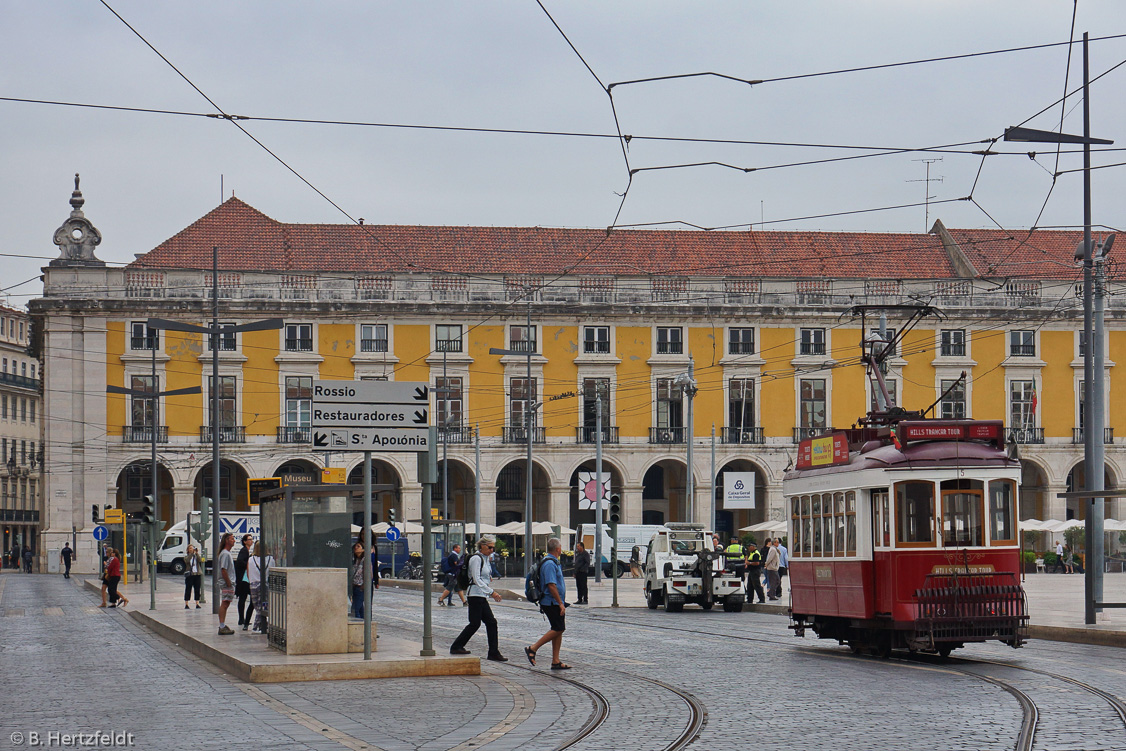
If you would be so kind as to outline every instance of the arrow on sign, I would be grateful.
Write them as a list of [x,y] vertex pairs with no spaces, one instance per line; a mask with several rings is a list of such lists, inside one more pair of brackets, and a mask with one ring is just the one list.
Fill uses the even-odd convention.
[[427,410],[423,409],[424,410],[415,410],[415,415],[414,424],[426,424],[428,421]]
[[414,399],[417,401],[428,401],[428,387],[425,386],[421,387],[416,387]]
[[328,445],[327,438],[327,434],[318,432],[314,434],[313,445],[319,447],[324,447]]

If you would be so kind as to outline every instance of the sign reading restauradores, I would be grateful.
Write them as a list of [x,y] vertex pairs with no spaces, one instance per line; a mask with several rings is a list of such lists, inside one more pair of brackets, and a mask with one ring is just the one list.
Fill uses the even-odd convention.
[[311,425],[314,448],[335,451],[377,451],[424,452],[429,450],[429,387],[427,383],[414,382],[358,381],[337,381],[315,380],[312,384]]
[[806,439],[799,444],[798,456],[795,465],[796,469],[807,469],[849,463],[849,453],[847,436],[841,432],[833,435]]

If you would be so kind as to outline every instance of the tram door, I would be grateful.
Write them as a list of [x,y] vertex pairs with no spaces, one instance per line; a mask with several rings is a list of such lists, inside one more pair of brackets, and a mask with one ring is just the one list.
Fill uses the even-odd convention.
[[891,530],[892,526],[890,496],[888,488],[876,488],[869,491],[872,509],[872,587],[876,613],[890,612],[892,578],[889,574],[891,568],[889,551],[892,546]]
[[872,503],[872,550],[874,551],[878,548],[890,548],[892,544],[891,539],[891,532],[890,505],[888,488],[872,489],[870,495]]

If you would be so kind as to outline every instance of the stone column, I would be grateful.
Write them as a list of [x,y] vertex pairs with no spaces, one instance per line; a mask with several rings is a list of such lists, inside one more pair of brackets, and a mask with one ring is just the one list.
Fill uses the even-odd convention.
[[[482,484],[480,495],[481,512],[480,516],[483,524],[496,525],[496,499],[497,491],[495,485],[489,486]],[[467,522],[475,520],[475,514],[470,514],[473,518],[466,518]]]
[[170,525],[177,523],[186,519],[188,515],[191,511],[196,510],[195,503],[195,485],[188,485],[186,486],[174,486],[172,490],[173,494],[173,518],[168,521]]
[[639,484],[637,485],[626,485],[621,488],[622,502],[622,511],[623,523],[632,524],[641,524],[643,516],[643,505],[642,494],[643,486]]
[[[423,497],[422,499],[423,489],[421,484],[404,482],[401,488],[402,506],[400,519],[421,520],[424,510]],[[429,507],[424,511],[429,514]]]
[[566,485],[562,486],[551,486],[549,490],[550,494],[549,507],[549,522],[567,527],[571,527],[570,520],[570,487]]

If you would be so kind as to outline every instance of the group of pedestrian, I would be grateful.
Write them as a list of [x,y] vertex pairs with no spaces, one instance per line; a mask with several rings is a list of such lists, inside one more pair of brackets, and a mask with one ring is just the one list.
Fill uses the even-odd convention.
[[[746,577],[747,602],[754,602],[756,596],[760,603],[781,599],[782,595],[781,579],[788,574],[788,550],[783,544],[781,538],[767,539],[764,544],[764,551],[759,551],[755,542],[749,542],[743,560]],[[763,580],[765,575],[765,590]]]
[[[364,579],[364,544],[358,541],[353,544],[353,558],[351,564],[351,587],[352,615],[357,618],[364,618],[364,605],[365,599],[363,583]],[[372,576],[372,590],[379,588],[378,554],[373,541],[373,548],[370,556]]]
[[[274,562],[262,540],[255,541],[251,535],[244,535],[238,557],[232,556],[231,551],[235,543],[234,533],[226,532],[220,539],[220,549],[216,572],[220,582],[219,635],[231,635],[235,631],[226,624],[226,616],[231,603],[238,599],[239,624],[244,632],[251,629],[251,616],[254,616],[253,633],[266,634],[268,624],[268,594],[266,574]],[[194,587],[196,591],[196,607],[199,607],[199,582],[188,582],[192,572],[191,563],[186,571],[185,608],[188,607],[189,588]],[[250,607],[246,608],[247,598],[250,598]],[[202,563],[198,567],[202,577]]]
[[122,578],[122,563],[119,551],[111,547],[107,547],[105,551],[106,558],[102,580],[103,585],[101,590],[102,602],[98,607],[105,607],[114,608],[119,606],[123,607],[129,605],[129,600],[117,590]]
[[[443,588],[443,592],[439,595],[437,602],[439,606],[445,605],[452,606],[452,597],[454,593],[458,595],[464,607],[468,607],[468,603],[465,594],[458,585],[458,577],[462,567],[468,562],[461,554],[461,546],[455,543],[448,554],[441,562],[441,569],[445,576]],[[493,573],[491,566],[489,574]]]
[[32,567],[34,555],[29,545],[25,544],[21,547],[15,544],[3,557],[10,568],[23,570],[26,573],[32,573]]
[[[495,539],[489,536],[479,538],[477,552],[461,561],[467,568],[469,583],[467,594],[468,623],[451,645],[450,655],[469,655],[470,651],[466,647],[470,639],[479,629],[481,625],[485,624],[488,647],[487,660],[499,662],[508,662],[499,649],[498,625],[488,599],[501,602],[501,594],[491,587],[493,573],[489,558],[495,550]],[[538,574],[537,587],[542,595],[538,604],[540,611],[548,621],[549,628],[539,640],[523,649],[530,665],[536,666],[538,651],[548,643],[552,647],[551,670],[568,670],[572,667],[562,661],[560,655],[563,635],[566,629],[566,589],[560,557],[562,546],[559,539],[553,537],[547,541],[546,555],[535,567]],[[585,555],[584,575],[581,587],[585,591],[585,577],[589,572],[589,556],[580,542],[576,547],[576,556]],[[585,601],[585,594],[579,598]]]
[[1069,546],[1061,542],[1057,542],[1056,547],[1056,564],[1054,572],[1058,573],[1061,571],[1066,574],[1071,574],[1075,573],[1075,567],[1076,559],[1074,553]]

